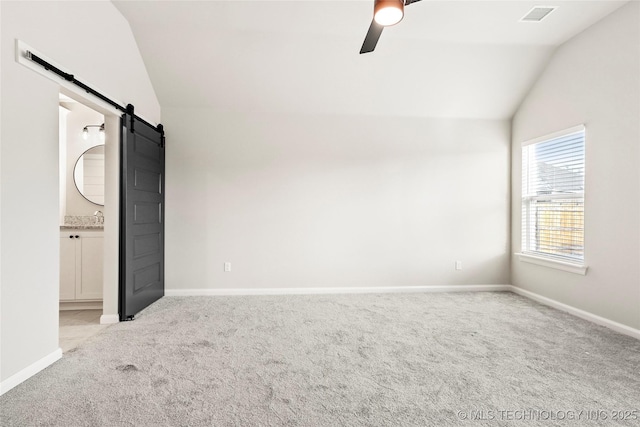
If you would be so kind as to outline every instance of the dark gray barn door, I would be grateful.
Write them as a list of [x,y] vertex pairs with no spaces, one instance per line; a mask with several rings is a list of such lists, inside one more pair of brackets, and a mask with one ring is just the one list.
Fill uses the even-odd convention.
[[121,154],[120,249],[120,297],[119,306],[120,320],[129,320],[142,309],[164,296],[164,204],[165,162],[164,133],[161,125],[155,128],[137,118],[131,108],[122,118]]

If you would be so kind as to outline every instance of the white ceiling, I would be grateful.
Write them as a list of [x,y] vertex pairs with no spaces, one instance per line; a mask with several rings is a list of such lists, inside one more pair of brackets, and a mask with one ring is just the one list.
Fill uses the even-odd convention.
[[[129,21],[162,107],[206,107],[221,111],[290,112],[329,114],[384,115],[429,117],[510,118],[556,47],[626,3],[612,0],[590,1],[486,1],[424,0],[406,7],[405,18],[398,25],[385,29],[375,51],[361,56],[359,51],[371,20],[373,1],[273,1],[267,0],[244,1],[113,1]],[[542,23],[522,23],[517,21],[535,5],[558,6]]]

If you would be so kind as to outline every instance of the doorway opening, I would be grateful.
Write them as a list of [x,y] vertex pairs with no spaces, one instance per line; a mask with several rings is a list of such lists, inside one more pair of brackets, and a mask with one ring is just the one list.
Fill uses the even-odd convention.
[[115,286],[105,281],[105,270],[113,268],[105,251],[105,241],[109,241],[107,233],[117,235],[117,229],[104,228],[106,220],[113,211],[118,212],[117,199],[114,207],[112,197],[106,197],[109,191],[113,191],[107,177],[108,163],[119,163],[117,156],[109,155],[107,144],[117,144],[119,135],[112,136],[105,124],[109,116],[61,92],[59,99],[59,178],[60,272],[59,317],[59,345],[63,352],[69,351],[107,326],[109,315],[117,317],[117,311],[111,314],[103,302],[105,294],[117,293],[117,281]]

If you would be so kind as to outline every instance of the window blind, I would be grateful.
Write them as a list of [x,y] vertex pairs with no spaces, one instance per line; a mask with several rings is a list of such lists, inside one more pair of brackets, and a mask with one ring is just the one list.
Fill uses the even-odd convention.
[[584,127],[560,135],[524,146],[522,152],[522,253],[581,264],[584,260],[584,214],[585,136]]

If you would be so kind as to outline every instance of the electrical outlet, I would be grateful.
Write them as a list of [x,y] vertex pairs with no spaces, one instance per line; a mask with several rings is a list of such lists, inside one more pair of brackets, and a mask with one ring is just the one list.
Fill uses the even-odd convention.
[[456,261],[455,264],[455,269],[458,270],[462,270],[462,261]]
[[231,263],[229,262],[225,262],[224,265],[224,271],[226,272],[230,272],[231,270]]

